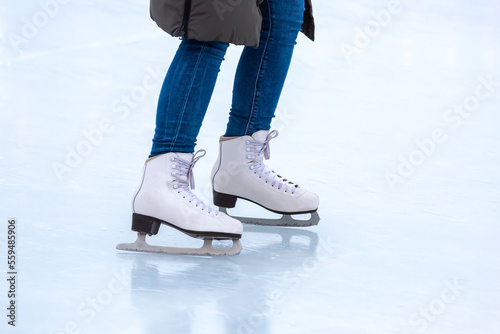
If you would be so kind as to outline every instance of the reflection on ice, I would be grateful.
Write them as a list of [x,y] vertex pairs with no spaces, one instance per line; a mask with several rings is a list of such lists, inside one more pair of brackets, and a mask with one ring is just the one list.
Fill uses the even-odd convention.
[[[347,60],[340,46],[347,44],[391,2],[371,1],[314,1],[318,39],[313,43],[300,36],[273,127],[280,129],[280,140],[273,144],[272,167],[320,195],[320,224],[306,228],[245,226],[240,256],[208,258],[122,253],[115,246],[136,237],[130,229],[130,203],[151,145],[159,88],[179,41],[163,34],[149,18],[147,1],[132,0],[112,1],[81,0],[73,1],[48,0],[42,1],[3,1],[0,5],[0,190],[0,220],[18,217],[19,317],[16,329],[1,323],[0,333],[95,334],[107,333],[138,334],[191,333],[195,334],[304,333],[377,334],[422,332],[444,334],[468,333],[489,334],[498,332],[500,290],[498,282],[500,179],[500,131],[500,2],[496,0],[400,1],[400,10],[370,41]],[[208,153],[197,165],[196,191],[207,204],[212,202],[210,172],[217,156],[219,136],[224,132],[231,103],[232,87],[241,47],[229,47],[197,145]],[[60,3],[59,11],[27,42],[16,48],[9,37],[22,34],[23,26],[48,4]],[[203,242],[164,227],[150,244],[199,248]],[[230,213],[241,217],[281,218],[241,202]],[[453,294],[440,292],[454,283],[467,287],[450,304]],[[58,163],[72,169],[61,177],[53,167]],[[388,171],[396,176],[393,190],[385,177]],[[6,229],[0,227],[0,245],[4,245]],[[5,250],[0,252],[0,263],[6,263]],[[79,148],[79,159],[67,155]],[[490,83],[480,89],[481,77]],[[143,88],[148,94],[131,96]],[[443,129],[443,136],[436,136],[435,129]],[[88,133],[96,134],[91,146]]]
[[[233,332],[237,327],[241,332],[272,333],[272,317],[280,312],[282,304],[312,275],[318,270],[318,266],[329,258],[334,256],[332,245],[321,241],[315,232],[301,229],[245,226],[245,249],[238,257],[216,258],[211,259],[185,256],[181,257],[147,254],[120,253],[116,256],[125,265],[131,263],[131,283],[130,302],[144,320],[142,327],[145,333],[155,333],[161,330],[183,333],[189,333],[195,328],[206,328],[207,316],[212,327],[206,330],[210,333]],[[214,298],[209,297],[218,291]]]

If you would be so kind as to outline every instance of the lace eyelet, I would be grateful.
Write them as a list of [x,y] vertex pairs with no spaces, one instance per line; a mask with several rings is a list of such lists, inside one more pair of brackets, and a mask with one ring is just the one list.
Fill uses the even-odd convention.
[[246,151],[249,152],[252,150],[250,148],[246,148]]
[[170,161],[173,162],[175,160],[174,157],[170,157]]
[[247,145],[251,143],[250,142],[249,140],[246,140],[246,143]]

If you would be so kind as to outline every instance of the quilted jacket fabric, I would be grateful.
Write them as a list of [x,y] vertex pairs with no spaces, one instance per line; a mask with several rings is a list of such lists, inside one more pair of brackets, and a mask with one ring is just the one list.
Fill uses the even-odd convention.
[[[150,17],[165,31],[175,37],[189,38],[204,41],[217,41],[249,46],[257,47],[259,43],[262,19],[258,5],[264,0],[150,0]],[[305,0],[304,20],[301,31],[314,41],[314,21],[311,0]]]

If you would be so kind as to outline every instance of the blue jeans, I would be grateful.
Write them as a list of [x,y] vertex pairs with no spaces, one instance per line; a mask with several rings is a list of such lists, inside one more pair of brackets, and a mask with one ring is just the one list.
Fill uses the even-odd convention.
[[[264,0],[260,7],[263,19],[259,48],[245,47],[240,58],[235,77],[231,110],[225,136],[237,136],[250,135],[259,130],[269,130],[288,71],[297,37],[303,21],[304,0]],[[155,133],[150,157],[169,152],[193,153],[199,131],[213,92],[221,64],[229,44],[218,42],[202,42],[185,38],[181,43],[167,73],[160,95],[157,109]]]

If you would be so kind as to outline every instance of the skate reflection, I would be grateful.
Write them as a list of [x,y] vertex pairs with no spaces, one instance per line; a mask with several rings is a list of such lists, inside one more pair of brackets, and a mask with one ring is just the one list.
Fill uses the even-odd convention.
[[140,314],[139,318],[144,320],[143,333],[271,333],[273,318],[291,299],[293,292],[300,288],[313,270],[319,266],[327,254],[333,255],[332,247],[322,242],[315,231],[293,228],[247,226],[242,241],[244,249],[239,256],[209,258],[161,254],[117,253],[118,258],[131,264],[131,302]]

